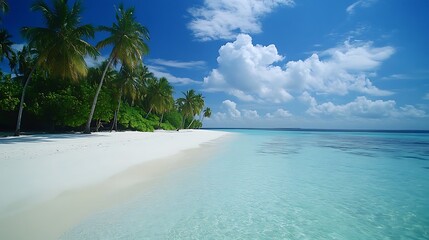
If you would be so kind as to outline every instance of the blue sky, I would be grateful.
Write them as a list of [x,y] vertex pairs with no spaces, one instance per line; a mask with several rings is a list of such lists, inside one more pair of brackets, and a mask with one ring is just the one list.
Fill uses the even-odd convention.
[[[427,0],[355,0],[345,1],[275,0],[201,0],[173,1],[169,0],[147,1],[123,1],[126,6],[135,6],[137,19],[150,30],[150,54],[145,57],[144,62],[158,77],[166,76],[175,87],[177,97],[190,88],[203,92],[207,105],[213,110],[212,118],[204,120],[205,127],[267,127],[377,129],[429,129],[429,4]],[[32,0],[10,1],[10,11],[3,19],[3,26],[10,31],[17,48],[26,41],[18,34],[21,26],[39,26],[43,24],[40,14],[29,11]],[[110,25],[114,20],[114,6],[120,3],[116,0],[94,1],[85,0],[82,22],[96,25]],[[93,44],[105,37],[102,32],[97,34]],[[109,49],[104,49],[101,56],[107,56]]]

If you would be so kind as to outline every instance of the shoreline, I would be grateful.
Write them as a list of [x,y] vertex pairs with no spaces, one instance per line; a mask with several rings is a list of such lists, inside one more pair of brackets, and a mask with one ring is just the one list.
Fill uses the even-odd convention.
[[[157,181],[170,172],[186,166],[186,164],[194,164],[206,159],[217,151],[217,148],[232,134],[225,132],[193,130],[178,132],[153,132],[150,138],[148,133],[141,133],[146,140],[137,152],[142,152],[146,150],[146,158],[142,158],[137,162],[132,161],[125,163],[121,168],[115,169],[99,167],[98,171],[105,171],[104,174],[99,174],[97,178],[85,178],[87,182],[73,181],[67,185],[51,186],[50,192],[40,188],[38,194],[34,194],[32,189],[28,189],[27,194],[35,196],[24,200],[17,198],[17,193],[12,204],[0,205],[0,230],[1,237],[13,239],[57,239],[68,230],[87,217],[97,212],[123,202],[144,191],[145,187]],[[127,136],[126,146],[116,147],[128,150],[136,145],[128,142],[129,138],[136,141],[135,132],[115,133]],[[86,150],[82,150],[73,145],[72,150],[62,149],[69,155],[78,152],[88,153]],[[165,152],[161,154],[150,155],[151,152],[172,148],[172,144],[176,145],[175,151]],[[89,140],[78,138],[73,141],[87,142],[86,141],[94,141],[91,136]],[[79,169],[85,171],[85,167],[93,170],[91,166],[81,165]],[[4,182],[0,184],[3,193],[6,185],[11,185]],[[107,161],[115,160],[116,154],[112,154]],[[49,158],[49,151],[44,150],[45,158]],[[4,167],[5,157],[0,158],[0,162]],[[44,156],[35,154],[36,161]],[[0,143],[0,150],[8,147]],[[160,138],[156,141],[151,142],[156,136]],[[67,169],[63,172],[72,171],[77,169]],[[63,155],[59,154],[52,154],[57,157]],[[21,146],[26,143],[16,143]],[[53,140],[54,145],[59,142]],[[93,155],[100,152],[96,150]],[[137,154],[133,152],[126,155]],[[14,152],[12,147],[9,151]]]

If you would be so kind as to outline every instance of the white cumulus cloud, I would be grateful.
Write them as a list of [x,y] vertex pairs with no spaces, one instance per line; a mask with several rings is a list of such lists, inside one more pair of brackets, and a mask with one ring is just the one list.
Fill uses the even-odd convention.
[[175,76],[170,73],[168,73],[166,69],[162,67],[158,66],[150,65],[145,65],[148,67],[149,71],[153,73],[155,77],[159,78],[164,77],[171,83],[178,84],[186,85],[187,84],[199,84],[202,82],[199,82],[190,78],[183,77],[179,77]]
[[243,123],[245,122],[249,123],[266,120],[279,120],[288,118],[293,117],[291,113],[284,109],[280,108],[273,112],[267,113],[261,117],[257,110],[239,109],[237,104],[230,100],[224,100],[221,105],[221,112],[216,112],[214,115],[213,120],[219,122],[233,120]]
[[384,96],[391,95],[392,92],[379,89],[373,85],[368,76],[381,65],[383,61],[389,58],[396,50],[392,47],[373,47],[372,42],[359,43],[361,42],[351,43],[347,41],[342,45],[323,51],[320,55],[314,54],[305,60],[291,61],[286,64],[286,74],[288,79],[291,84],[290,87],[294,87],[299,89],[331,94],[346,95],[350,91],[354,91],[379,96]]
[[377,88],[369,78],[379,66],[395,52],[394,48],[389,46],[383,47],[374,47],[371,42],[351,42],[347,41],[343,44],[334,48],[327,49],[319,54],[314,54],[305,60],[289,61],[284,67],[278,66],[285,58],[279,54],[275,45],[264,46],[252,43],[252,38],[246,34],[240,34],[234,42],[228,42],[219,49],[219,55],[217,59],[218,67],[212,70],[208,76],[204,78],[204,88],[209,91],[223,91],[243,101],[266,102],[282,103],[293,99],[292,93],[305,91],[341,95],[345,95],[352,91],[378,96],[386,96],[394,93]]
[[227,43],[219,49],[218,68],[211,71],[210,75],[204,78],[204,85],[207,90],[216,91],[226,91],[230,94],[244,101],[260,101],[283,102],[287,101],[293,98],[285,89],[285,78],[284,71],[278,66],[274,66],[273,63],[281,61],[284,57],[279,55],[274,45],[265,46],[257,45],[253,45],[251,37],[245,34],[240,34],[234,42]]
[[228,116],[234,118],[239,118],[241,117],[241,113],[237,108],[237,104],[234,102],[229,100],[225,100],[224,102],[223,100],[222,106],[227,112]]
[[287,118],[292,116],[293,115],[286,110],[279,108],[281,109],[277,109],[274,113],[268,113],[266,114],[266,118]]
[[280,6],[294,6],[294,0],[204,0],[203,6],[189,9],[189,12],[193,19],[188,25],[188,27],[196,38],[203,41],[221,39],[232,39],[239,33],[258,33],[262,32],[260,19],[271,12],[276,8]]
[[244,109],[242,110],[243,116],[244,118],[249,119],[258,119],[260,117],[257,111],[255,110],[250,110]]
[[345,117],[371,118],[375,119],[397,117],[413,117],[418,118],[427,116],[423,110],[418,109],[411,105],[407,105],[397,108],[395,100],[389,100],[385,101],[381,100],[370,100],[363,96],[357,97],[354,101],[341,105],[337,105],[331,102],[329,102],[318,104],[314,97],[311,96],[305,91],[300,98],[304,102],[308,103],[310,106],[307,112],[311,115],[319,115]]

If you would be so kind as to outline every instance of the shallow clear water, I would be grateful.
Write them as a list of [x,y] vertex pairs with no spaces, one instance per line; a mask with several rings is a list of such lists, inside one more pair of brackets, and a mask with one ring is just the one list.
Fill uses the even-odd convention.
[[62,239],[313,239],[429,239],[429,134],[397,133],[320,132],[240,130],[238,135],[216,156],[173,172],[167,177],[127,203],[91,217],[64,235]]

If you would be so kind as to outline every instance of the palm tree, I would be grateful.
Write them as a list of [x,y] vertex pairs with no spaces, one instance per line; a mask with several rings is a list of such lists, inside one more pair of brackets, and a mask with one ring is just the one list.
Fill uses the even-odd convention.
[[[25,45],[21,50],[16,52],[14,51],[11,56],[9,60],[9,64],[11,71],[15,74],[15,78],[23,78],[26,76],[28,76],[31,70],[35,64],[35,59],[37,59],[37,51],[34,49],[30,49],[29,45]],[[19,81],[24,82],[24,79]]]
[[7,58],[10,63],[13,61],[13,57],[15,54],[15,53],[12,47],[13,43],[10,38],[13,37],[4,29],[0,29],[0,61],[3,61],[4,58]]
[[45,19],[47,27],[23,27],[22,32],[23,36],[28,40],[30,48],[37,50],[38,56],[35,64],[32,68],[25,81],[21,97],[16,129],[14,135],[20,135],[20,129],[22,113],[24,105],[25,95],[26,89],[36,68],[41,68],[53,77],[58,77],[64,79],[70,79],[76,81],[81,77],[86,75],[88,70],[84,57],[88,55],[95,57],[98,53],[96,49],[81,38],[90,38],[94,37],[95,29],[90,25],[80,25],[80,15],[82,11],[81,2],[78,0],[70,8],[68,4],[68,0],[53,0],[53,8],[49,7],[44,1],[38,1],[32,6],[31,10],[36,11],[40,11]]
[[186,92],[186,93],[182,92],[185,98],[181,98],[177,99],[177,104],[179,108],[179,109],[182,113],[183,118],[182,119],[182,126],[184,129],[185,119],[187,118],[192,116],[192,120],[188,127],[189,128],[193,122],[194,120],[194,116],[199,113],[202,109],[204,105],[204,101],[202,96],[201,94],[197,94],[196,95],[195,90],[191,89]]
[[190,128],[193,123],[195,120],[195,115],[199,115],[203,109],[204,105],[204,99],[202,95],[203,94],[197,94],[194,99],[194,111],[192,117],[192,119],[190,123],[187,128]]
[[206,107],[203,111],[203,113],[202,117],[200,121],[201,121],[201,123],[203,122],[204,118],[210,118],[212,114],[211,109],[208,107]]
[[153,109],[157,114],[162,114],[168,111],[173,106],[174,100],[172,96],[173,92],[173,88],[165,77],[158,79],[154,78],[148,82],[147,91],[147,96],[146,98],[150,107],[150,109],[145,118],[147,118]]
[[163,120],[164,114],[169,111],[174,107],[174,100],[173,96],[174,90],[166,78],[163,77],[159,79],[159,87],[161,95],[163,96],[161,100],[155,107],[155,112],[162,115],[161,116],[158,127],[159,126],[160,127]]
[[113,123],[111,128],[111,132],[114,127],[117,132],[117,126],[118,116],[121,105],[123,95],[124,95],[130,98],[133,103],[137,98],[141,97],[143,89],[143,83],[144,79],[139,77],[143,74],[140,73],[145,70],[144,69],[141,64],[137,68],[133,69],[129,69],[126,65],[122,66],[122,67],[116,82],[114,83],[119,90],[118,95],[118,103],[117,107],[115,111]]
[[181,93],[185,96],[181,98],[179,98],[176,100],[178,107],[179,110],[182,114],[182,120],[181,127],[184,128],[184,125],[186,117],[191,116],[193,116],[193,103],[195,96],[195,91],[192,89],[185,92],[187,93],[183,92]]
[[[103,61],[99,66],[95,67],[89,68],[88,75],[86,79],[92,86],[97,86],[100,79],[108,63],[107,61]],[[118,80],[118,72],[113,68],[109,68],[105,75],[105,81],[107,82],[114,83],[117,78]],[[102,120],[101,119],[97,119],[96,131],[98,131],[99,127],[101,127]]]
[[136,21],[134,14],[134,8],[125,9],[121,3],[118,9],[117,8],[116,19],[117,23],[114,23],[111,27],[103,26],[99,27],[100,30],[110,33],[109,37],[99,42],[96,47],[99,49],[109,45],[113,45],[113,48],[108,59],[108,63],[102,76],[92,104],[91,109],[85,129],[83,133],[91,133],[90,126],[97,102],[98,96],[104,81],[105,73],[112,64],[118,61],[129,68],[132,69],[140,63],[144,54],[148,54],[148,47],[144,41],[149,40],[149,34],[146,28]]
[[148,92],[147,90],[148,84],[151,81],[155,78],[154,74],[151,72],[149,70],[147,66],[143,66],[143,67],[139,73],[139,77],[143,83],[143,85],[140,91],[141,91],[141,97],[144,98],[147,96]]
[[[16,78],[21,78],[21,79],[26,77],[24,76],[28,76],[32,69],[38,56],[36,50],[34,49],[30,49],[29,45],[25,45],[21,50],[15,53],[12,57],[10,64],[9,64],[11,69],[12,69],[16,76]],[[24,82],[24,79],[19,81]]]
[[146,99],[150,107],[150,109],[146,116],[147,119],[149,115],[154,109],[154,113],[161,114],[161,116],[158,127],[160,126],[163,120],[164,113],[168,112],[174,105],[173,92],[173,88],[165,77],[158,79],[154,78],[148,81],[147,91],[147,95]]

